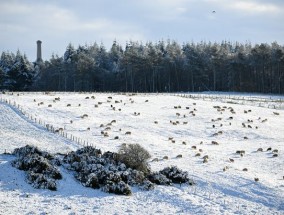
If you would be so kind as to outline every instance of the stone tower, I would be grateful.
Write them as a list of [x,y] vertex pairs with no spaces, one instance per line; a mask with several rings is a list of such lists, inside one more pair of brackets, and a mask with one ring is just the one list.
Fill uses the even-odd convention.
[[42,58],[41,45],[42,42],[39,40],[37,42],[37,58],[36,62],[42,62]]

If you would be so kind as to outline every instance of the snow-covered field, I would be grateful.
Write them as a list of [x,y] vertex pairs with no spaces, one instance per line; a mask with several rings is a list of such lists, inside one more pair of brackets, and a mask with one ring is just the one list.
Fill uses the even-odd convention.
[[[251,102],[231,102],[226,99],[209,99],[185,98],[168,94],[141,94],[57,93],[12,93],[0,94],[0,175],[0,214],[284,214],[284,110],[271,109],[271,106],[259,107],[259,101]],[[10,162],[15,157],[1,153],[10,152],[17,147],[31,144],[53,153],[72,151],[87,143],[106,151],[117,151],[121,143],[138,143],[148,150],[152,156],[150,163],[152,169],[157,171],[167,166],[175,165],[188,172],[197,185],[193,186],[158,186],[152,191],[144,191],[134,188],[132,196],[119,196],[84,187],[76,181],[72,175],[62,168],[63,180],[59,180],[58,191],[38,190],[33,188],[25,182],[25,173],[11,166]],[[57,130],[64,129],[58,133],[52,133],[46,129],[47,124]],[[203,163],[202,156],[209,155],[208,163]],[[245,155],[236,154],[238,150],[245,150]],[[156,157],[160,161],[151,161]],[[214,140],[219,144],[211,144]],[[102,136],[102,131],[108,134]],[[168,161],[162,158],[168,156]],[[263,152],[257,151],[261,147]],[[182,154],[182,158],[175,157]],[[254,178],[260,179],[257,183]],[[276,148],[278,152],[273,153]],[[8,101],[10,105],[3,101]]]

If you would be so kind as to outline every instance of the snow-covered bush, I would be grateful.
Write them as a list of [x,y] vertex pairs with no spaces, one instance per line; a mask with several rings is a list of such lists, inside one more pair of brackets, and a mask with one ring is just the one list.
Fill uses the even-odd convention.
[[[169,167],[159,172],[152,173],[146,162],[150,155],[147,151],[137,144],[136,144],[129,147],[124,145],[118,153],[108,152],[101,154],[101,150],[90,147],[90,146],[79,149],[75,152],[72,152],[64,156],[63,161],[68,169],[75,171],[75,177],[85,186],[96,189],[100,189],[106,192],[125,195],[130,195],[131,191],[130,186],[137,186],[143,190],[150,190],[154,189],[154,184],[163,185],[172,185],[172,183],[183,183],[188,181],[187,173],[182,171],[175,167]],[[144,171],[141,171],[141,166],[143,166]]]
[[129,186],[129,185],[122,181],[121,181],[117,183],[110,181],[108,181],[108,183],[101,187],[102,191],[110,193],[118,194],[123,195],[131,195],[131,190]]
[[148,166],[146,161],[150,158],[150,154],[138,144],[123,146],[118,153],[108,152],[102,153],[100,149],[88,146],[66,154],[63,158],[52,155],[37,148],[29,145],[21,148],[15,149],[13,154],[17,156],[17,159],[13,161],[12,165],[19,169],[27,172],[27,180],[33,187],[56,190],[56,180],[61,179],[62,175],[56,166],[62,165],[66,168],[74,172],[75,178],[82,183],[82,185],[96,189],[100,189],[106,192],[124,195],[131,195],[131,190],[130,186],[136,186],[143,190],[150,190],[154,189],[154,184],[163,185],[172,185],[172,183],[184,183],[189,181],[187,173],[180,170],[176,167],[168,167],[159,172],[152,172]]
[[148,178],[150,182],[154,183],[158,185],[172,185],[172,180],[166,177],[167,176],[159,172],[155,172],[150,174],[149,174]]
[[124,144],[126,145],[121,145],[121,146],[118,152],[117,160],[123,163],[127,166],[134,169],[141,171],[145,173],[148,173],[150,169],[149,168],[147,164],[147,160],[152,157],[150,155],[150,154],[148,151],[138,144]]
[[37,148],[32,146],[27,145],[27,146],[15,149],[13,153],[18,158],[12,162],[12,165],[18,169],[26,171],[27,180],[33,187],[37,188],[41,188],[53,190],[56,190],[56,180],[62,179],[62,175],[55,165],[56,162],[58,164],[59,159],[55,157],[47,152],[41,151]]
[[160,171],[161,174],[165,175],[168,179],[172,180],[173,183],[184,183],[189,182],[188,173],[179,169],[175,166],[171,166],[173,167],[167,167]]

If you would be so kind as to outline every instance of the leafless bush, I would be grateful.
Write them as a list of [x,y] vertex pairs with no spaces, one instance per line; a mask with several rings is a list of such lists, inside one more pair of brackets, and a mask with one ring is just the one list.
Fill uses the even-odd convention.
[[149,169],[146,162],[151,156],[149,152],[141,146],[138,144],[130,144],[126,145],[121,145],[120,150],[119,148],[117,159],[121,162],[126,164],[126,166],[128,166],[134,169],[136,169],[145,173],[146,173],[150,170]]

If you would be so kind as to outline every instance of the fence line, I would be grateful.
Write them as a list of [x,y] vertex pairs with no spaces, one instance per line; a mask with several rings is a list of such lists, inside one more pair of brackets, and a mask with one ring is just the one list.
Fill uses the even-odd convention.
[[273,99],[272,97],[268,98],[258,97],[247,96],[227,95],[217,95],[197,94],[172,94],[175,96],[186,98],[197,99],[207,101],[217,101],[229,103],[234,104],[243,104],[255,106],[264,107],[274,109],[284,109],[284,99],[280,98]]
[[61,128],[57,128],[49,123],[48,123],[41,119],[36,117],[31,114],[27,112],[18,104],[14,101],[8,100],[1,97],[0,100],[3,103],[5,103],[13,108],[17,109],[19,112],[29,120],[39,125],[43,128],[50,132],[57,134],[77,144],[84,146],[93,146],[93,144],[91,144],[87,141],[83,139],[73,135],[72,134],[65,131]]

